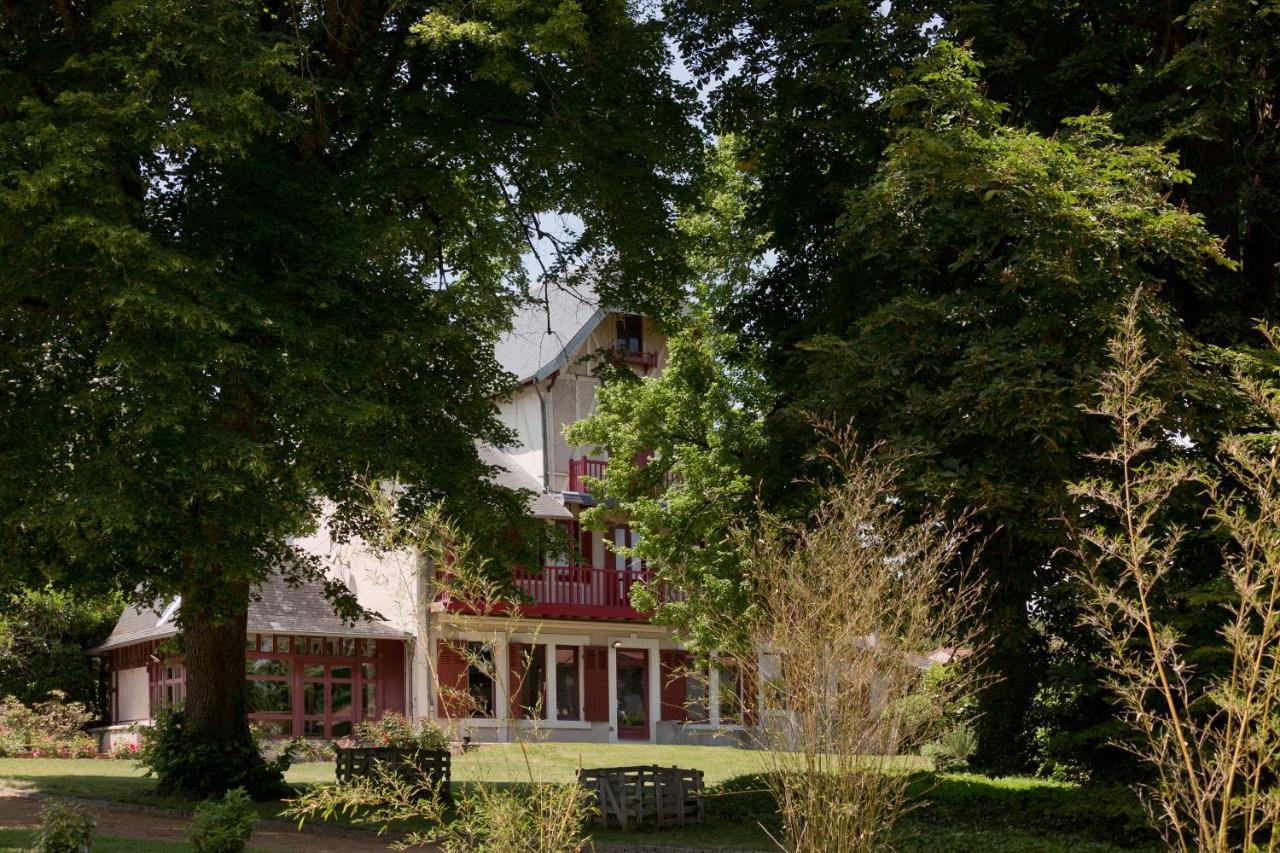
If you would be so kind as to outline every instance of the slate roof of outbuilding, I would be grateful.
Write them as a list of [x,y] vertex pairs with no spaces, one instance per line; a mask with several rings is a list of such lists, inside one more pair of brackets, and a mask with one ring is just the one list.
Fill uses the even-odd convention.
[[531,295],[530,302],[519,309],[513,319],[512,329],[495,345],[495,355],[499,364],[523,384],[542,380],[563,367],[609,312],[601,305],[593,288],[588,282],[570,285],[554,281],[545,281]]
[[[334,612],[328,600],[324,598],[322,584],[314,581],[292,587],[278,574],[271,577],[258,588],[259,600],[251,602],[248,615],[248,631],[255,633],[279,633],[372,638],[402,639],[409,635],[379,620],[359,621],[353,625],[344,623]],[[175,635],[178,630],[173,620],[177,610],[172,601],[158,611],[131,606],[126,608],[108,638],[89,652],[97,654],[137,643],[167,638]]]

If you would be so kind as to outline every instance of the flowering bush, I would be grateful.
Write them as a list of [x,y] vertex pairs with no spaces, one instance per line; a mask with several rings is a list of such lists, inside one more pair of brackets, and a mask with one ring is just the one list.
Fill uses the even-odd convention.
[[379,720],[362,722],[356,728],[356,738],[358,746],[379,747],[415,748],[428,751],[447,751],[449,743],[447,734],[442,728],[427,720],[421,720],[416,726],[402,715],[394,712],[387,712]]
[[47,700],[28,708],[11,695],[0,701],[0,755],[29,751],[38,756],[76,757],[94,757],[97,753],[96,741],[81,729],[93,717],[80,702],[65,702],[65,694],[55,690]]
[[136,760],[140,749],[140,744],[133,742],[118,741],[112,744],[109,753],[110,757],[114,760]]

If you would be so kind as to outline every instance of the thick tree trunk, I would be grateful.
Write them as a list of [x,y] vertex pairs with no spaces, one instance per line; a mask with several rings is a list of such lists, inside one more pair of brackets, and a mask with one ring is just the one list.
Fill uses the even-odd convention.
[[182,707],[182,731],[170,740],[174,751],[163,767],[157,768],[161,790],[201,797],[242,786],[253,796],[266,797],[278,794],[282,785],[282,775],[264,762],[248,727],[246,712],[245,645],[249,591],[248,585],[223,587],[212,594],[202,594],[199,588],[184,590],[181,617],[186,697]]
[[1000,775],[1025,772],[1031,765],[1030,715],[1044,665],[1043,640],[1032,627],[1028,606],[1034,596],[1035,558],[1006,535],[1004,549],[990,548],[983,553],[986,560],[998,560],[1001,564],[997,571],[989,571],[987,576],[1000,578],[992,587],[984,623],[984,669],[987,680],[978,692],[977,752],[972,761],[977,769]]
[[248,592],[246,588],[242,600],[237,590],[234,615],[211,614],[198,608],[188,608],[184,597],[183,614],[183,650],[186,673],[185,723],[188,735],[199,742],[213,744],[251,743],[246,717],[244,664],[247,623]]

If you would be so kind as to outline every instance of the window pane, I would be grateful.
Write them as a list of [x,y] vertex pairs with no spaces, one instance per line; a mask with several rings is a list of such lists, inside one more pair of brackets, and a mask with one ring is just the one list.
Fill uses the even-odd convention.
[[367,680],[376,678],[376,665],[367,663],[361,665],[362,677]]
[[288,681],[266,680],[253,680],[246,683],[247,695],[247,710],[251,713],[290,713],[292,709],[291,685]]
[[246,674],[264,676],[288,676],[291,671],[291,662],[287,660],[264,658],[250,658],[245,661]]
[[260,636],[259,650],[263,652],[273,652],[274,648],[273,637],[269,635]]
[[310,638],[310,654],[317,656],[324,654],[324,642],[322,638]]
[[311,715],[321,715],[325,713],[324,694],[324,683],[308,682],[304,684],[304,714]]
[[309,664],[304,666],[304,676],[310,678],[319,678],[324,676],[324,666],[321,664]]
[[526,719],[546,719],[545,695],[546,674],[545,657],[546,649],[545,645],[535,645],[522,650],[518,672],[524,672],[524,679],[519,685],[521,712]]
[[270,738],[286,738],[292,736],[292,721],[279,719],[253,719],[250,727],[260,736]]
[[330,736],[334,738],[349,737],[352,733],[353,726],[351,721],[347,720],[345,721],[336,721],[332,723]]
[[344,638],[342,641],[342,654],[346,656],[355,656],[357,653],[357,641],[353,638]]
[[331,715],[335,717],[350,717],[352,710],[352,685],[334,682],[331,686]]
[[291,649],[291,638],[287,636],[276,637],[276,651],[279,653],[290,653]]
[[719,665],[718,706],[720,724],[735,724],[740,722],[741,696],[741,679],[737,667],[723,665]]
[[376,716],[377,712],[376,701],[376,687],[372,684],[364,684],[362,688],[362,714],[364,719],[371,719]]
[[251,651],[256,650],[257,646],[257,640],[256,635],[248,635],[246,641],[246,650]]
[[341,646],[341,640],[338,638],[327,638],[327,652],[329,655],[336,656],[340,654]]
[[317,736],[324,737],[324,720],[304,720],[303,734],[306,736]]
[[707,680],[701,673],[691,673],[687,680],[687,705],[688,717],[691,722],[708,722],[709,718],[707,698]]
[[376,654],[376,640],[370,639],[366,639],[362,641],[362,654],[366,657],[374,657]]
[[339,679],[348,679],[352,678],[352,667],[348,665],[343,665],[341,666],[333,666],[330,673],[332,678]]
[[580,720],[579,706],[578,647],[557,646],[555,668],[557,703],[556,718],[562,720]]
[[494,694],[492,651],[489,647],[481,643],[469,643],[468,693],[470,700],[470,714],[479,717],[494,717],[496,704]]

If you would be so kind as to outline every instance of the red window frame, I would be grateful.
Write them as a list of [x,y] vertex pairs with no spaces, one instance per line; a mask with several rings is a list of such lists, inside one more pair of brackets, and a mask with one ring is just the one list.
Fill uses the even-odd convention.
[[[275,724],[277,730],[288,728],[290,735],[333,739],[349,736],[360,722],[379,718],[382,710],[381,687],[377,641],[369,639],[261,634],[251,634],[246,641],[246,679],[251,682],[270,681],[289,683],[290,687],[290,711],[254,712],[247,715],[250,721],[268,725]],[[258,674],[253,671],[252,661],[277,660],[288,663],[287,672],[280,674]],[[308,712],[306,700],[309,685],[320,694],[319,712]],[[344,707],[334,708],[335,688],[347,688],[348,700]]]

